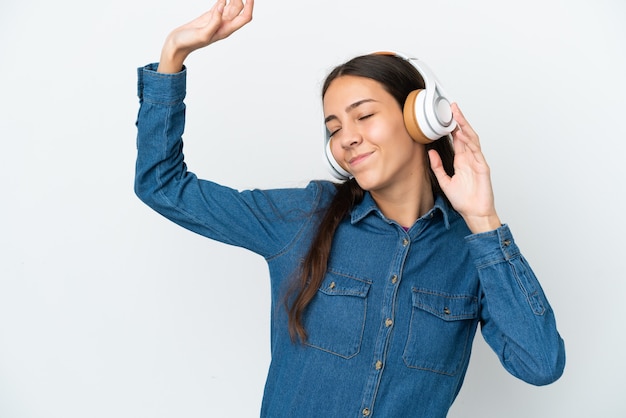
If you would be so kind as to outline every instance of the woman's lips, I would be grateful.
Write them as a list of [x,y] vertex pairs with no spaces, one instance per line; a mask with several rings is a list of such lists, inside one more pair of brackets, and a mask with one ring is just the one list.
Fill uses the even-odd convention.
[[369,157],[373,152],[372,150],[372,152],[364,153],[358,155],[350,159],[348,162],[350,166],[353,166],[357,165]]

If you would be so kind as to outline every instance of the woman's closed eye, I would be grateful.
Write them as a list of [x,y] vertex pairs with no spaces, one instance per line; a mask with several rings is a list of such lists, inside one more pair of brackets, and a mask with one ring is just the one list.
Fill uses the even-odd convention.
[[[368,113],[357,117],[356,119],[359,121],[364,121],[370,118],[375,115],[375,111],[374,113]],[[336,134],[341,130],[341,126],[336,128],[327,128],[329,132],[329,137],[333,137]]]
[[329,132],[329,138],[334,136],[335,134],[339,132],[341,128],[337,128],[329,129],[327,128]]

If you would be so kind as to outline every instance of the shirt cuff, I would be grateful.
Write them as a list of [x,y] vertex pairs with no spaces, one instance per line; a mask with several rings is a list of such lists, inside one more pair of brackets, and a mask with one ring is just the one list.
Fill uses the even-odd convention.
[[159,63],[152,63],[137,69],[138,76],[137,93],[140,101],[169,105],[177,104],[184,100],[186,92],[186,77],[187,71],[185,66],[180,72],[172,74],[159,73],[156,71]]
[[470,252],[478,267],[503,261],[520,256],[520,251],[515,242],[508,225],[504,224],[496,230],[470,235],[465,238],[469,246]]

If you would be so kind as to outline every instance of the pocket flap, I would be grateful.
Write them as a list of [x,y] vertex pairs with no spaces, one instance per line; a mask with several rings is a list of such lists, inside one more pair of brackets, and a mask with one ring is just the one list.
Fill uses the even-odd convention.
[[424,290],[418,289],[413,289],[413,303],[415,307],[430,313],[444,320],[450,321],[470,319],[476,318],[478,314],[478,297],[471,295],[453,295]]
[[362,280],[328,271],[324,280],[319,289],[320,292],[329,295],[353,296],[365,298],[370,287],[370,283]]

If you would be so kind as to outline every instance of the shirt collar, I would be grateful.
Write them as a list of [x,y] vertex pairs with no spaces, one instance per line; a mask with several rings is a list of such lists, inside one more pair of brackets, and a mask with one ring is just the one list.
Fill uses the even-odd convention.
[[[351,212],[351,223],[354,224],[358,223],[371,213],[373,212],[383,219],[388,220],[379,209],[370,193],[366,191],[361,202],[354,206]],[[441,212],[446,229],[450,229],[450,225],[449,218],[453,210],[441,195],[436,196],[434,206],[427,213],[422,216],[422,218],[432,218],[437,212]]]

